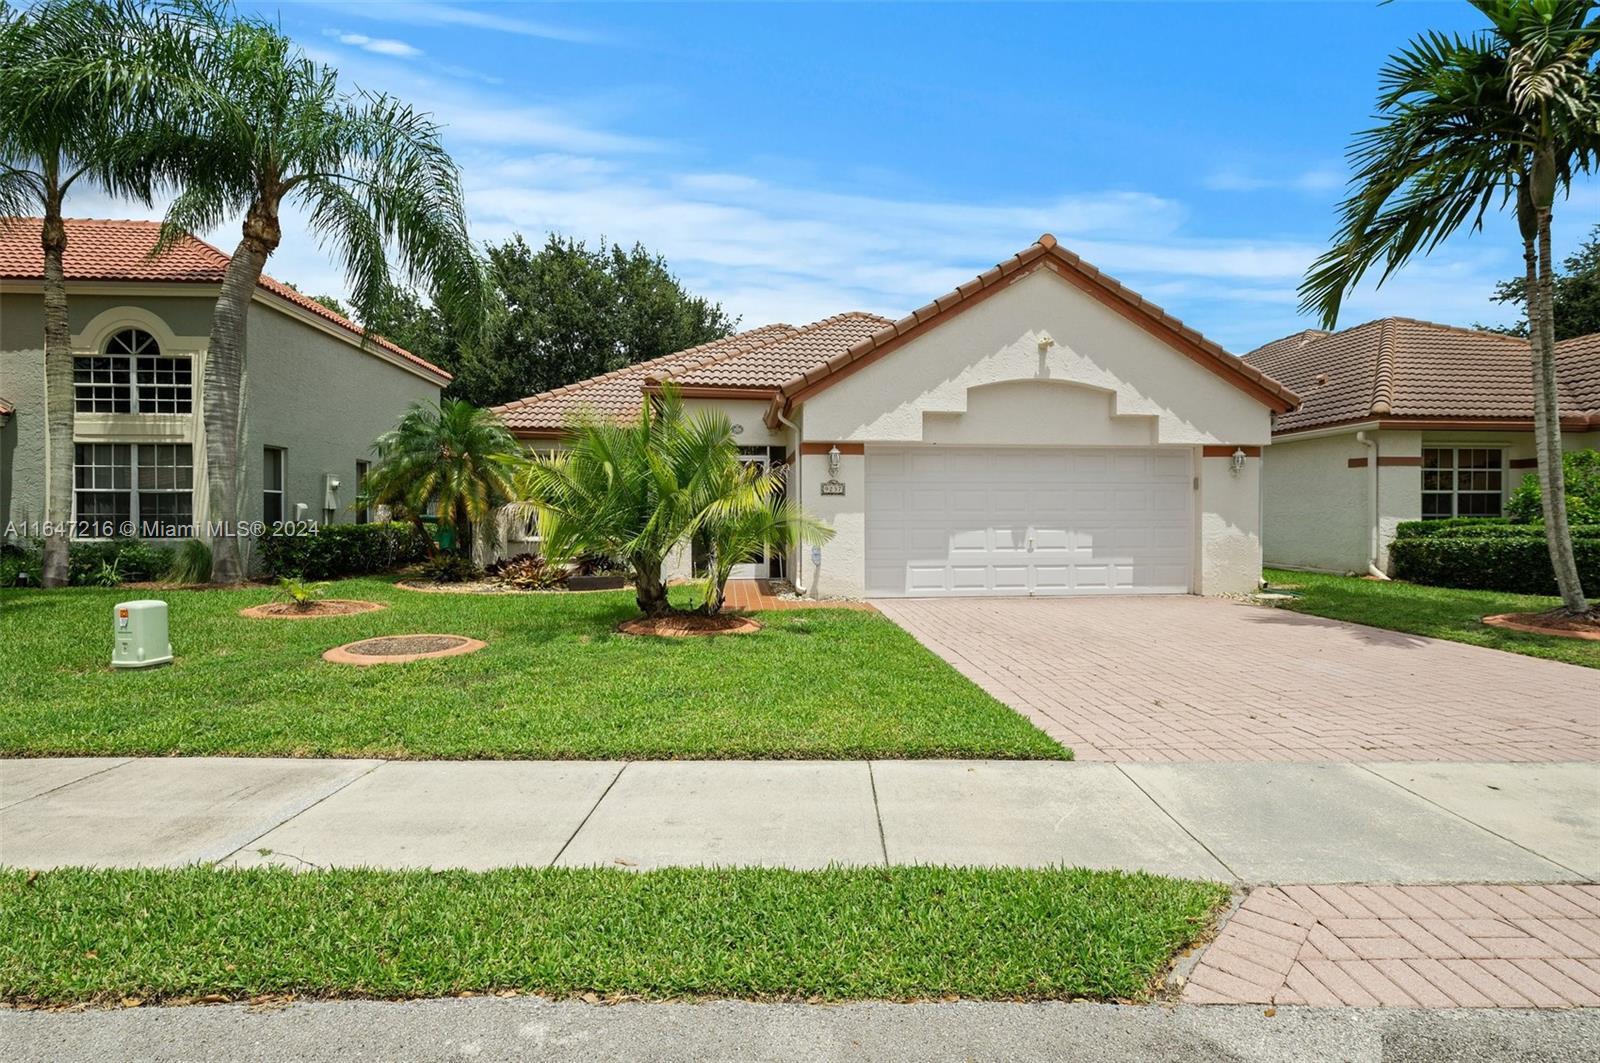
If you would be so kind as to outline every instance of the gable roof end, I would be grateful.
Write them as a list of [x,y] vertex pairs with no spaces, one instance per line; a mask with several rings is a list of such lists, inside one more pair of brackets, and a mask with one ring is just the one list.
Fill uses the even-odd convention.
[[887,353],[953,315],[962,312],[1017,279],[1040,268],[1046,268],[1268,406],[1279,413],[1294,409],[1300,401],[1293,392],[1120,283],[1060,245],[1048,232],[1028,248],[811,369],[796,374],[782,384],[768,409],[767,424],[773,425],[797,403],[836,382],[856,368]]

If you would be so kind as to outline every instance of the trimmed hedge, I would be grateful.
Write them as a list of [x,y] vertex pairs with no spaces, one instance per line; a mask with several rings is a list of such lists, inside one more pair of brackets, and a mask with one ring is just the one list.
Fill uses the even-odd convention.
[[[1543,541],[1543,524],[1515,523],[1506,518],[1453,518],[1447,519],[1403,522],[1397,526],[1395,541],[1416,538],[1471,538],[1504,537],[1515,538],[1532,537]],[[1600,524],[1571,524],[1571,533],[1575,539],[1600,537]]]
[[[1427,585],[1553,596],[1558,591],[1541,525],[1495,526],[1443,528],[1437,534],[1398,535],[1388,550],[1396,578]],[[1574,548],[1581,581],[1587,594],[1600,593],[1600,526],[1574,530]]]
[[430,554],[431,541],[427,535],[408,523],[380,523],[324,525],[313,532],[290,534],[282,531],[270,533],[260,542],[263,569],[269,576],[324,580],[386,572],[426,559]]

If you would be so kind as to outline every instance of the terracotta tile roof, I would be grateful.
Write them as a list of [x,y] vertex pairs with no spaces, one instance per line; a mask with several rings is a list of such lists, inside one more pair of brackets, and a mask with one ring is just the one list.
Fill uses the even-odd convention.
[[[1527,340],[1495,333],[1448,326],[1392,316],[1333,333],[1310,330],[1268,343],[1245,356],[1245,361],[1291,386],[1303,398],[1299,408],[1279,417],[1274,431],[1280,433],[1378,418],[1403,418],[1528,420],[1532,415],[1532,383]],[[1557,347],[1558,398],[1562,417],[1568,424],[1600,424],[1600,334],[1566,340]]]
[[5,416],[15,412],[15,407],[7,400],[0,398],[0,416]]
[[783,383],[769,413],[769,423],[797,399],[827,385],[831,379],[853,363],[873,357],[931,326],[938,319],[968,307],[994,290],[1037,268],[1048,268],[1140,326],[1162,337],[1172,346],[1280,410],[1292,409],[1299,401],[1296,395],[1277,381],[1233,355],[1203,335],[1058,244],[1052,234],[1045,233],[1033,245],[868,338]]
[[556,434],[566,426],[572,416],[582,410],[623,420],[634,416],[639,410],[647,380],[668,377],[675,368],[694,366],[721,356],[748,350],[792,336],[801,330],[782,323],[757,328],[613,371],[602,375],[507,403],[493,408],[513,431],[526,434]]
[[[137,281],[216,284],[222,282],[230,257],[219,249],[193,236],[186,236],[161,255],[151,258],[161,228],[158,222],[133,220],[66,219],[67,247],[64,258],[65,278],[75,281]],[[0,220],[0,279],[39,280],[43,273],[43,257],[39,236],[42,218],[4,218]],[[313,314],[360,338],[362,331],[355,323],[272,277],[263,275],[259,283],[260,289]],[[449,380],[450,373],[374,333],[366,338],[375,345]]]
[[714,354],[696,362],[672,369],[669,374],[651,379],[667,380],[682,387],[719,387],[776,389],[793,377],[862,342],[893,324],[889,319],[871,313],[849,312],[821,320],[795,330],[788,336]]

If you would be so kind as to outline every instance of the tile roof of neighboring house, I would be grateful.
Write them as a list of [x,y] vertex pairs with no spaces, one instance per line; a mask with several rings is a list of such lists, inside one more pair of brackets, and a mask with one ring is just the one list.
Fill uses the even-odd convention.
[[[1280,433],[1375,419],[1522,420],[1532,418],[1532,388],[1528,341],[1497,333],[1453,327],[1393,316],[1332,333],[1310,330],[1276,340],[1245,355],[1245,361],[1295,389],[1302,399],[1300,407],[1279,417],[1274,430]],[[1600,334],[1566,340],[1556,345],[1559,408],[1565,423],[1600,426]]]
[[[220,284],[230,260],[228,254],[193,236],[185,236],[161,255],[151,258],[161,228],[158,222],[134,220],[66,219],[67,247],[64,258],[65,278],[74,281],[134,281]],[[38,236],[43,221],[38,218],[0,219],[0,279],[39,280],[43,273],[43,254]],[[360,338],[363,334],[359,325],[272,277],[263,274],[259,288]],[[376,346],[449,380],[450,373],[380,336],[371,333],[365,337]]]
[[1048,233],[1028,249],[896,323],[871,313],[847,312],[798,328],[786,325],[768,326],[496,407],[513,431],[533,435],[557,435],[575,411],[585,409],[624,418],[638,411],[642,391],[669,384],[690,391],[771,397],[767,417],[770,425],[802,392],[807,394],[827,384],[854,362],[879,356],[930,325],[934,319],[974,304],[985,294],[1035,268],[1048,268],[1181,351],[1276,408],[1289,409],[1299,400],[1288,389],[1060,247]]
[[564,428],[572,416],[582,410],[623,419],[633,416],[639,410],[647,380],[668,377],[675,368],[694,366],[717,356],[751,348],[790,336],[800,331],[787,324],[774,324],[750,330],[606,373],[599,376],[494,407],[514,432],[555,434]]

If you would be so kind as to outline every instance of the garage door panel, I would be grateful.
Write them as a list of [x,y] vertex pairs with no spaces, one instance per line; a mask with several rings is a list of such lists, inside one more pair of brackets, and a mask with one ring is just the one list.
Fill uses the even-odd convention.
[[887,595],[1074,594],[1182,592],[1189,590],[1193,533],[1190,452],[1152,449],[869,447],[867,457],[866,551],[868,592]]

